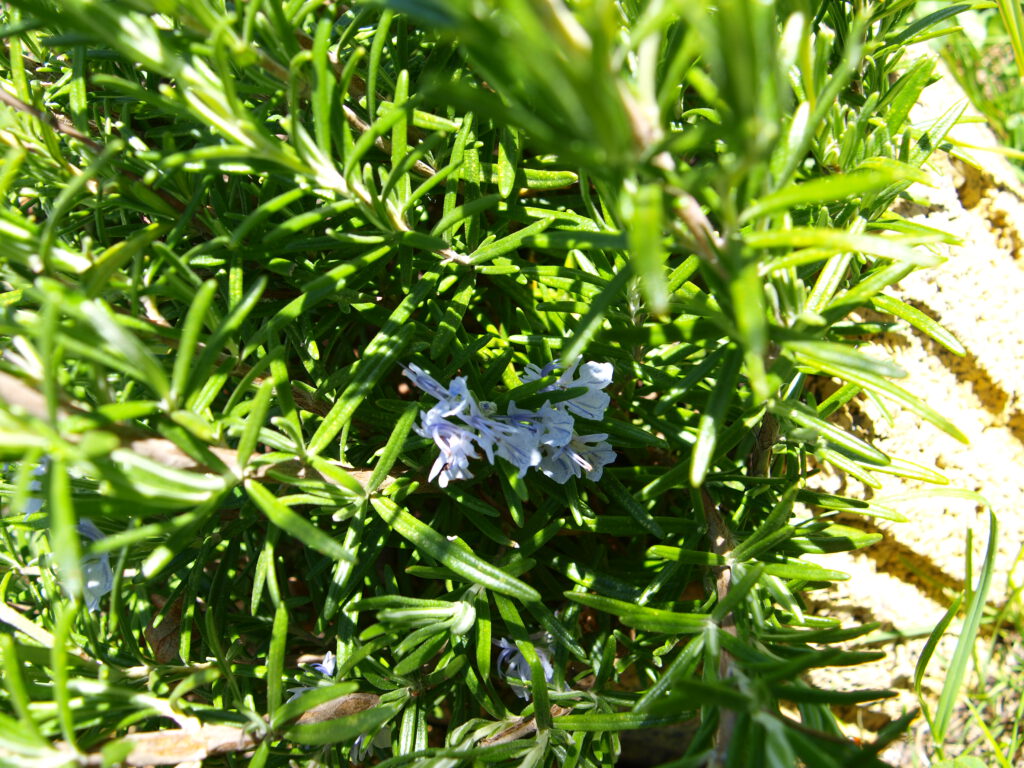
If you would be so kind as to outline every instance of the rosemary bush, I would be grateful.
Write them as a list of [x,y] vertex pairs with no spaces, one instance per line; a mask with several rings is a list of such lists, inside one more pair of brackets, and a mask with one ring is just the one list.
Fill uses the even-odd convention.
[[904,51],[965,5],[913,17],[914,2],[405,0],[349,5],[328,0],[11,0],[3,10],[0,260],[0,449],[6,464],[0,570],[0,764],[23,766],[209,763],[265,765],[614,765],[623,731],[691,722],[672,765],[870,766],[907,717],[867,746],[844,739],[829,705],[874,700],[887,692],[819,690],[800,677],[809,668],[860,663],[879,654],[838,647],[872,626],[840,626],[804,612],[803,594],[845,577],[801,556],[864,547],[878,538],[835,520],[838,513],[898,516],[868,501],[810,491],[805,481],[826,463],[871,485],[878,472],[940,480],[828,421],[851,397],[881,398],[963,438],[945,416],[892,381],[902,370],[857,352],[858,341],[902,321],[959,352],[955,338],[885,290],[913,270],[935,264],[944,236],[890,210],[960,115],[956,106],[933,125],[910,125],[908,111],[933,76],[931,60],[908,60]]

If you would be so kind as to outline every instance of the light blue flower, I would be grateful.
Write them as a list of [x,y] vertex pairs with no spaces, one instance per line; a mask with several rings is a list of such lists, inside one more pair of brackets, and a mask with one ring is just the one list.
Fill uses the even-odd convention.
[[[80,566],[84,582],[83,593],[87,609],[91,612],[98,610],[101,599],[113,589],[113,573],[109,560],[109,553],[87,553],[81,557]],[[103,533],[89,518],[81,518],[76,526],[76,530],[86,542],[95,542],[105,537]],[[44,498],[33,495],[24,505],[24,514],[26,518],[41,511],[44,505]],[[45,474],[49,467],[49,458],[44,456],[32,470],[32,475],[37,478]],[[33,479],[28,486],[32,492],[39,493],[43,487],[40,479]]]
[[[580,387],[586,388],[588,392],[557,404],[576,415],[590,420],[601,421],[610,402],[610,395],[601,391],[611,383],[614,368],[610,363],[588,362],[580,366],[581,359],[577,358],[559,377],[555,382],[541,391],[567,390]],[[552,373],[556,365],[553,361],[542,368],[532,364],[527,365],[522,378],[524,382],[536,381]]]
[[417,387],[439,401],[437,406],[450,415],[475,406],[476,402],[466,383],[466,377],[457,377],[452,380],[448,387],[445,387],[415,364],[411,364],[403,369],[404,375]]
[[332,651],[328,651],[324,656],[321,662],[312,665],[312,668],[324,676],[329,678],[333,678],[336,668],[336,658]]
[[418,388],[440,401],[447,400],[450,396],[449,389],[444,387],[435,379],[428,374],[421,368],[414,364],[410,364],[403,368],[404,375]]
[[[321,662],[312,664],[311,668],[327,678],[333,678],[336,668],[336,659],[332,651],[328,651],[324,656]],[[286,689],[292,694],[288,701],[292,701],[308,691],[315,690],[315,686],[297,686]]]
[[574,419],[568,412],[547,402],[538,411],[529,411],[518,408],[515,401],[511,401],[508,410],[508,417],[512,422],[523,426],[534,432],[540,445],[557,446],[563,446],[569,443],[574,433]]
[[467,412],[459,414],[459,419],[475,431],[475,440],[483,450],[489,462],[493,465],[495,454],[507,460],[520,470],[520,476],[524,475],[528,469],[538,464],[541,458],[537,436],[535,432],[504,416],[495,416],[495,405],[487,401],[480,403],[471,403]]
[[536,435],[524,429],[517,429],[512,433],[499,439],[496,444],[496,453],[517,468],[519,477],[523,477],[529,469],[539,465],[542,456]]
[[[113,572],[109,562],[109,554],[105,553],[88,553],[81,558],[81,566],[84,582],[83,592],[87,608],[91,612],[98,609],[101,598],[113,590]],[[81,518],[75,528],[84,540],[95,542],[105,537],[101,530],[88,518]]]
[[536,437],[529,431],[519,428],[515,428],[504,434],[498,434],[494,442],[494,453],[512,464],[518,471],[518,476],[523,477],[529,469],[538,465],[541,459],[541,455]]
[[[26,503],[24,509],[24,514],[26,517],[38,513],[42,508],[43,504],[43,500],[41,496],[32,496]],[[32,471],[33,476],[38,478],[44,475],[48,469],[49,463],[48,457],[43,457]],[[29,485],[29,489],[36,493],[40,493],[42,489],[42,482],[38,479],[33,479]]]
[[578,467],[573,460],[571,451],[566,447],[545,447],[539,468],[543,474],[559,484],[565,484],[573,476],[579,477],[580,473]]
[[[558,366],[558,361],[551,361],[542,367],[532,363],[529,363],[524,367],[524,371],[521,377],[522,381],[529,383],[551,375]],[[548,391],[553,388],[550,386],[545,389]]]
[[421,424],[414,428],[417,434],[432,439],[440,452],[429,473],[428,480],[433,481],[436,477],[439,484],[443,489],[452,480],[473,478],[468,468],[469,459],[476,458],[477,454],[473,447],[474,434],[446,418],[452,412],[443,410],[440,404],[421,414]]
[[[26,518],[37,513],[43,508],[44,499],[39,495],[42,489],[42,483],[38,478],[45,474],[49,463],[48,457],[44,456],[32,470],[31,473],[34,478],[28,485],[28,490],[35,495],[29,497],[26,501],[24,505],[23,513]],[[5,463],[2,468],[5,474],[12,471],[12,465]]]
[[350,761],[357,764],[362,764],[366,758],[376,751],[386,749],[391,746],[391,727],[385,726],[375,734],[374,739],[366,739],[367,734],[362,734],[357,737],[350,752]]
[[[494,643],[502,649],[497,658],[496,665],[499,672],[505,677],[527,682],[532,681],[532,670],[528,662],[514,642],[503,638],[498,638]],[[550,656],[550,651],[544,646],[534,642],[534,649],[540,662],[546,682],[550,683],[554,676],[554,671]],[[531,695],[528,687],[510,682],[510,687],[516,696],[525,700],[529,700]]]
[[[405,376],[416,386],[437,400],[436,405],[420,414],[420,422],[414,429],[416,433],[432,440],[440,451],[427,477],[444,488],[453,480],[473,478],[468,461],[478,457],[477,448],[492,465],[496,455],[511,463],[522,478],[530,468],[537,467],[561,484],[585,471],[589,479],[600,479],[604,465],[614,460],[614,453],[608,443],[591,444],[596,440],[603,441],[608,435],[580,437],[575,431],[574,415],[593,420],[601,420],[611,399],[602,390],[611,382],[613,367],[607,363],[587,362],[581,366],[578,358],[543,392],[583,388],[586,392],[569,400],[553,404],[549,401],[538,409],[531,411],[520,408],[512,400],[505,414],[498,413],[494,403],[478,400],[468,388],[465,377],[457,377],[446,387],[413,363],[403,369]],[[541,368],[532,364],[527,365],[523,377],[526,382],[535,381],[548,375],[555,369],[555,362]]]
[[610,444],[606,442],[607,434],[598,434],[582,435],[574,434],[570,442],[564,446],[545,446],[542,460],[539,467],[544,474],[559,484],[564,484],[571,477],[580,477],[584,472],[588,480],[599,481],[603,475],[603,467],[615,460],[616,456]]

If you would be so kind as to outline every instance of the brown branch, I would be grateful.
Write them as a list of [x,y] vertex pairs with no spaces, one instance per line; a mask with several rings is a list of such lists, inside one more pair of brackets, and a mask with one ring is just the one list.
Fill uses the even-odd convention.
[[[695,253],[714,271],[724,280],[727,276],[718,255],[724,248],[724,244],[720,236],[714,229],[695,198],[686,191],[670,187],[667,192],[675,198],[674,208],[679,220],[672,222],[676,237]],[[679,228],[679,221],[684,224],[689,233],[689,237]]]
[[354,714],[378,706],[381,697],[371,693],[353,693],[316,705],[305,712],[297,719],[296,724],[313,724]]
[[[346,119],[351,126],[361,133],[364,133],[370,129],[370,125],[363,121],[346,103],[342,107]],[[417,160],[412,166],[412,170],[422,177],[430,177],[438,173],[434,168],[421,160]],[[390,155],[391,151],[391,142],[379,135],[374,142],[374,146],[384,153]]]
[[[121,738],[121,742],[132,745],[133,749],[124,760],[124,765],[139,768],[150,765],[170,765],[193,762],[197,763],[210,756],[251,751],[267,738],[276,738],[274,734],[260,734],[237,726],[206,724],[201,725],[193,718],[186,718],[187,727],[158,731],[129,734]],[[319,723],[358,713],[380,705],[380,696],[369,693],[351,693],[312,708],[295,721],[296,725]],[[511,726],[479,743],[483,747],[506,743],[529,736],[537,730],[535,717],[516,719]],[[80,765],[97,766],[104,764],[102,752],[76,756]],[[572,710],[552,704],[551,715],[557,717],[568,713]]]
[[[2,87],[0,87],[0,101],[13,109],[30,115],[39,121],[55,130],[79,141],[97,155],[102,153],[105,149],[104,145],[81,132],[65,117],[57,113],[44,112],[22,101]],[[145,185],[179,213],[185,211],[185,205],[163,189],[153,189],[151,185],[146,185],[142,178],[128,169],[120,168],[118,172],[120,176],[141,184]]]
[[[171,324],[161,314],[153,296],[149,295],[142,297],[141,303],[145,310],[147,318],[153,326],[153,332],[159,336],[162,343],[175,348],[179,345],[179,338],[168,333],[172,328]],[[327,401],[315,398],[302,389],[293,384],[291,388],[292,397],[297,406],[308,412],[321,416],[327,416],[332,406]],[[230,374],[239,378],[244,378],[253,367],[241,362],[236,362]],[[257,389],[269,376],[258,376],[253,379],[253,384]],[[221,353],[215,364],[215,368],[219,368],[229,357]],[[197,342],[197,351],[203,351],[207,348],[204,343]],[[118,311],[118,314],[128,317],[127,313]]]
[[[132,749],[122,764],[136,768],[152,765],[175,765],[185,763],[197,764],[210,756],[251,751],[266,738],[276,738],[276,734],[262,734],[234,725],[200,724],[195,718],[186,718],[187,727],[140,733],[130,733],[120,739],[121,743],[132,744]],[[302,714],[294,724],[312,724],[324,722],[364,711],[379,705],[380,696],[369,693],[351,693],[316,706]],[[104,764],[104,755],[100,752],[76,756],[80,765],[97,766]]]
[[97,154],[102,153],[104,146],[81,132],[69,121],[64,117],[55,113],[44,112],[24,102],[0,86],[0,101],[12,108],[30,115],[42,123],[61,133],[80,141]]
[[762,477],[767,476],[771,461],[771,451],[778,440],[780,434],[778,421],[772,414],[766,413],[758,431],[754,447],[749,459],[749,467],[750,475],[754,477]]
[[[171,441],[154,435],[137,427],[119,424],[104,424],[98,429],[117,436],[123,448],[172,469],[205,474],[221,474],[218,470],[195,460]],[[257,466],[251,471],[241,469],[236,450],[219,446],[205,446],[215,462],[219,462],[238,479],[244,476],[260,479],[271,477],[271,472],[299,479],[314,476],[334,484],[330,477],[323,476],[298,460]],[[49,418],[46,400],[42,394],[16,377],[0,371],[0,401],[5,401],[16,410],[38,419],[45,420]],[[62,420],[72,416],[93,417],[92,413],[85,408],[64,400],[58,407],[57,418]],[[372,471],[340,466],[363,486],[369,479]],[[82,438],[78,433],[64,436],[73,441]],[[385,485],[395,481],[398,476],[388,475]]]
[[[718,508],[706,490],[702,488],[701,494],[712,552],[728,561],[735,544],[732,536]],[[708,762],[709,768],[715,768],[725,765],[728,749],[732,742],[736,721],[736,712],[727,708],[720,708],[718,726],[715,739],[715,745]],[[731,565],[714,566],[716,595],[719,603],[726,599],[730,590],[732,578]],[[733,657],[727,650],[720,649],[718,677],[723,680],[731,676],[733,665]],[[732,610],[721,619],[720,629],[735,637],[737,633],[734,614]]]
[[[343,104],[343,112],[350,125],[361,133],[365,133],[371,127],[357,115],[347,104]],[[357,75],[353,75],[350,80],[349,89],[358,98],[366,94],[366,83]],[[434,175],[438,172],[430,165],[422,161],[416,161],[411,169],[420,176],[429,177]],[[301,30],[296,30],[295,35],[296,39],[305,50],[311,50],[313,45],[313,39],[306,33]],[[281,66],[274,61],[272,67],[268,66],[261,56],[261,63],[272,73],[281,78],[284,82],[288,82],[289,74],[286,70],[281,70],[281,74],[277,74]],[[335,74],[340,79],[344,68],[335,54],[328,52],[328,59]],[[374,142],[376,147],[386,154],[391,154],[391,142],[379,135]],[[386,100],[383,96],[377,95],[380,101]]]
[[[198,764],[207,757],[221,754],[247,751],[256,747],[261,740],[256,735],[236,726],[206,724],[190,729],[171,729],[149,732],[128,734],[120,740],[133,746],[132,751],[124,758],[123,765],[137,767],[153,765]],[[89,766],[101,766],[104,762],[104,755],[98,752],[79,756],[79,763]]]
[[[527,737],[537,731],[537,725],[535,716],[518,718],[507,728],[495,735],[479,741],[479,746],[484,747],[498,745]],[[558,705],[551,705],[550,712],[553,717],[558,717],[570,713],[573,709],[562,707]]]

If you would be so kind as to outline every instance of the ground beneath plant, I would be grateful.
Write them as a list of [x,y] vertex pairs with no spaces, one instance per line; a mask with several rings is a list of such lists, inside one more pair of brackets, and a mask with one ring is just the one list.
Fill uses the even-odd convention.
[[[960,339],[967,353],[959,357],[904,323],[864,350],[871,355],[893,359],[909,374],[901,384],[950,418],[971,441],[963,445],[907,410],[865,399],[855,400],[840,418],[889,454],[941,471],[950,481],[944,488],[879,474],[882,488],[871,489],[851,478],[830,474],[814,479],[819,487],[872,499],[895,509],[908,519],[907,523],[862,519],[856,524],[884,535],[881,543],[855,555],[824,555],[818,561],[850,573],[851,579],[816,597],[818,613],[882,624],[875,646],[887,651],[887,659],[874,664],[823,672],[814,681],[848,690],[891,686],[899,697],[839,712],[853,734],[866,739],[892,719],[917,706],[913,677],[926,637],[964,586],[968,531],[972,531],[973,570],[977,573],[989,534],[987,509],[974,498],[957,498],[960,489],[983,495],[999,518],[996,571],[988,601],[995,609],[1007,603],[1024,536],[1024,512],[1019,503],[1024,485],[1024,327],[1024,190],[1012,168],[995,150],[997,140],[981,122],[959,125],[951,134],[959,145],[933,158],[934,188],[916,185],[898,210],[905,216],[959,236],[963,244],[943,248],[948,260],[940,267],[915,273],[903,281],[893,293],[944,325]],[[919,720],[906,739],[882,754],[894,766],[926,766],[932,758],[926,726]],[[965,98],[948,75],[925,91],[915,119],[922,125]],[[954,622],[922,681],[925,695],[935,701],[941,688],[958,629]],[[1020,647],[1001,641],[989,670],[989,679],[1005,679],[1021,659]],[[965,705],[958,710],[952,742],[974,738],[977,727]],[[992,705],[992,718],[1016,707],[1020,693],[1010,687]],[[1024,764],[1024,755],[1010,756],[1011,764]],[[1024,567],[1018,566],[1017,583],[1024,577]]]

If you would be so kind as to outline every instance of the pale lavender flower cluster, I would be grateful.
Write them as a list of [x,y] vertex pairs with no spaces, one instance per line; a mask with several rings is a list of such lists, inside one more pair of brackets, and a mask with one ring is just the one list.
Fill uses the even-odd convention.
[[[612,364],[576,360],[543,392],[584,388],[585,393],[556,403],[547,402],[535,411],[518,408],[514,400],[510,402],[506,413],[500,415],[493,403],[478,400],[468,388],[465,377],[456,377],[446,388],[413,363],[404,369],[405,376],[417,387],[438,400],[437,404],[421,414],[420,423],[414,428],[418,435],[432,439],[440,451],[428,477],[445,488],[451,480],[472,479],[468,461],[479,457],[478,448],[490,464],[498,455],[518,469],[520,478],[531,468],[535,468],[562,485],[571,477],[585,476],[594,481],[601,479],[604,466],[614,461],[615,454],[604,433],[581,435],[575,431],[575,416],[595,421],[602,420],[611,398],[602,390],[610,384],[613,371]],[[546,377],[554,371],[555,363],[542,367],[527,364],[522,380],[528,383]]]
[[[496,664],[499,671],[504,677],[526,682],[532,682],[532,670],[524,655],[513,642],[504,638],[499,638],[494,642],[501,650],[498,656]],[[554,669],[552,664],[550,650],[544,645],[535,642],[534,649],[544,674],[545,681],[550,683],[554,676]],[[529,688],[515,683],[510,683],[510,687],[516,696],[525,700],[529,700],[531,696]]]
[[[98,553],[87,553],[81,557],[80,566],[84,580],[83,595],[87,609],[91,612],[97,611],[102,598],[112,591],[114,579],[108,552]],[[81,518],[76,525],[76,530],[84,541],[95,542],[104,538],[103,532],[88,518]],[[49,469],[49,459],[44,456],[32,471],[34,478],[29,484],[29,490],[37,494],[42,491],[42,483],[40,479]],[[32,496],[25,504],[23,511],[25,519],[42,511],[44,505],[42,496]],[[3,465],[4,472],[8,470],[8,465]]]
[[[328,651],[324,656],[321,662],[312,664],[311,668],[326,678],[333,678],[336,670],[336,658],[333,652]],[[289,702],[296,699],[304,693],[313,690],[315,690],[316,686],[298,686],[287,689],[291,696],[288,700]]]
[[[108,553],[104,552],[99,554],[91,553],[83,555],[81,559],[81,568],[84,581],[83,593],[87,609],[91,612],[98,610],[101,598],[113,590],[113,572],[110,565]],[[82,538],[90,542],[95,542],[105,537],[103,533],[89,518],[81,518],[75,528]]]

